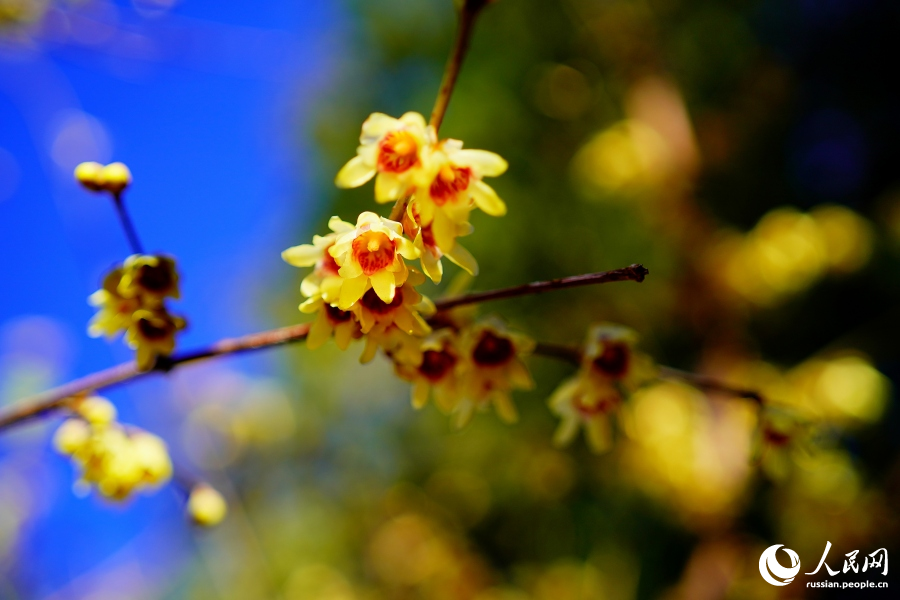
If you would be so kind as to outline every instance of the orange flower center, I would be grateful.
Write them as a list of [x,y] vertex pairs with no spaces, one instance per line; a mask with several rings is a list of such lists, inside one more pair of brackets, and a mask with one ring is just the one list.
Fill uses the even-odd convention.
[[469,187],[472,174],[471,168],[465,167],[457,167],[446,163],[441,169],[429,188],[429,192],[432,199],[438,206],[442,206],[449,201],[455,201],[459,195]]
[[416,165],[418,161],[418,145],[412,134],[407,131],[400,130],[391,132],[385,135],[379,145],[379,151],[377,161],[379,172],[402,173]]
[[622,377],[627,373],[630,363],[630,349],[627,344],[620,342],[606,342],[602,353],[593,360],[593,366],[603,374],[614,379],[618,379]]
[[472,355],[474,361],[481,366],[499,366],[509,361],[513,356],[515,352],[515,348],[510,340],[504,337],[500,337],[489,331],[485,331],[475,348]]
[[362,297],[361,302],[363,306],[372,312],[378,315],[385,315],[390,313],[403,304],[403,298],[402,289],[395,289],[395,294],[393,299],[390,304],[383,302],[374,289],[369,289]]
[[453,367],[457,361],[456,356],[445,350],[438,351],[432,350],[428,350],[423,353],[423,359],[418,371],[431,382],[436,382],[442,379]]
[[369,276],[391,265],[395,258],[395,248],[393,243],[386,234],[374,231],[367,231],[357,236],[352,243],[352,256],[360,265],[365,275]]

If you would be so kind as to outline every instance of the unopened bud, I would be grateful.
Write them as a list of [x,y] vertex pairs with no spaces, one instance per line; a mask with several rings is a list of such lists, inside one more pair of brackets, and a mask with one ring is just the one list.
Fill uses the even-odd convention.
[[129,186],[132,180],[132,176],[130,171],[126,165],[120,162],[116,162],[108,165],[103,168],[100,174],[100,185],[106,190],[114,194],[119,193]]
[[85,162],[78,164],[74,171],[75,179],[84,187],[92,191],[100,191],[104,189],[101,180],[101,173],[104,169],[103,165],[96,162]]

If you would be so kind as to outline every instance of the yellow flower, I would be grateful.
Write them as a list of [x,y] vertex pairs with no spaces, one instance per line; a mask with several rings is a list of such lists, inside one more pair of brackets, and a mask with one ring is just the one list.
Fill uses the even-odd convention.
[[360,325],[355,313],[350,311],[344,311],[324,301],[321,296],[316,296],[301,304],[300,310],[306,313],[315,313],[316,317],[311,326],[306,339],[307,347],[312,350],[319,348],[333,335],[337,346],[342,350],[346,350],[352,340],[361,337]]
[[566,381],[554,392],[549,401],[550,410],[562,420],[554,435],[554,443],[561,446],[568,445],[574,439],[580,427],[584,427],[587,440],[592,450],[599,453],[609,449],[612,434],[610,420],[610,416],[621,404],[622,398],[618,389],[609,382],[589,375],[583,371],[574,377]]
[[602,381],[618,383],[626,390],[633,390],[645,382],[656,377],[656,370],[651,359],[642,353],[636,352],[634,348],[638,339],[637,333],[631,329],[623,326],[609,323],[602,323],[593,326],[588,330],[587,339],[582,354],[582,374],[587,377],[592,377]]
[[775,480],[783,480],[789,475],[793,467],[795,455],[811,452],[810,423],[791,408],[767,406],[760,411],[759,419],[752,446],[752,458],[767,476]]
[[498,321],[489,320],[468,328],[462,333],[460,346],[463,361],[459,375],[465,385],[464,398],[456,406],[457,426],[464,426],[471,418],[475,409],[484,410],[492,404],[501,419],[507,422],[514,422],[519,417],[510,396],[512,389],[531,389],[534,385],[523,359],[534,350],[534,341],[523,335],[510,332]]
[[395,371],[399,377],[412,383],[411,393],[413,406],[417,409],[424,407],[432,394],[439,409],[449,414],[457,405],[461,399],[462,385],[457,373],[457,366],[460,362],[456,336],[452,329],[447,328],[435,332],[421,344],[422,360],[414,365],[395,360]]
[[[54,445],[59,452],[71,457],[80,473],[80,481],[87,486],[94,485],[102,495],[115,500],[123,500],[137,490],[151,488],[167,482],[171,477],[173,469],[165,443],[158,437],[136,428],[130,433],[121,425],[105,417],[94,422],[78,418],[68,419],[60,426],[54,437]],[[92,400],[95,408],[109,403],[101,398],[89,398],[76,407],[77,412],[92,414],[88,400]]]
[[118,290],[123,273],[123,268],[117,268],[106,275],[101,289],[95,292],[89,297],[88,302],[99,309],[88,325],[88,332],[91,337],[98,337],[103,336],[112,337],[130,327],[132,314],[140,307],[140,299],[132,297],[128,298],[122,296]]
[[416,291],[415,286],[423,284],[425,279],[421,273],[413,269],[409,271],[407,281],[401,286],[395,289],[393,300],[389,302],[383,301],[373,288],[365,292],[360,300],[351,308],[361,326],[362,334],[368,334],[376,325],[385,328],[393,324],[403,331],[411,335],[422,337],[430,333],[431,329],[421,315],[430,316],[435,312],[433,302]]
[[[404,231],[409,238],[414,240],[414,244],[419,252],[423,271],[433,282],[440,283],[443,273],[441,258],[445,255],[453,262],[462,268],[473,276],[478,274],[478,265],[474,257],[467,250],[457,243],[447,252],[443,252],[438,246],[435,240],[433,230],[433,223],[421,227],[417,208],[414,203],[410,203],[404,214],[402,222]],[[473,230],[472,225],[467,222],[456,224],[456,237],[468,236]]]
[[225,517],[227,513],[227,504],[221,494],[209,485],[205,484],[197,484],[191,491],[188,501],[187,508],[187,512],[194,523],[204,526],[214,526],[220,523]]
[[143,306],[159,306],[165,297],[180,298],[179,281],[175,261],[171,258],[163,256],[145,255],[132,255],[127,258],[122,269],[122,275],[118,287],[119,295],[126,298],[139,297]]
[[421,338],[401,330],[394,322],[389,324],[378,324],[365,336],[366,342],[363,352],[359,359],[362,364],[370,362],[376,355],[378,348],[382,349],[392,360],[406,364],[417,364],[422,361]]
[[502,217],[506,212],[506,206],[493,189],[483,182],[483,177],[500,175],[506,171],[508,163],[498,155],[488,151],[463,149],[461,141],[449,139],[427,149],[422,155],[422,169],[415,174],[416,190],[412,200],[421,225],[432,225],[435,243],[445,254],[453,250],[458,231],[457,226],[468,221],[471,210],[476,206],[489,215]]
[[74,411],[89,423],[95,426],[101,426],[110,424],[116,421],[117,413],[115,406],[107,399],[97,396],[88,396],[73,403]]
[[377,202],[390,202],[408,194],[413,174],[421,167],[420,154],[427,145],[432,144],[435,136],[433,128],[428,127],[422,115],[409,111],[399,119],[380,113],[374,113],[363,123],[357,155],[340,170],[335,180],[337,186],[343,188],[355,188],[364,184],[377,174],[375,185],[375,196]]
[[139,370],[148,370],[153,368],[158,356],[168,356],[173,352],[175,345],[175,334],[186,327],[186,322],[183,318],[172,315],[163,308],[151,310],[147,309],[141,309],[132,314],[132,323],[126,334],[126,341],[130,347],[136,351],[136,359]]
[[371,286],[384,302],[389,303],[393,301],[396,288],[406,281],[408,271],[403,259],[413,260],[418,257],[418,251],[410,240],[403,237],[401,224],[381,217],[371,212],[363,212],[359,217],[354,230],[341,235],[328,251],[339,266],[339,273],[343,280],[338,301],[339,308],[346,310],[359,300]]
[[104,189],[102,185],[100,176],[104,166],[96,162],[83,162],[76,166],[74,173],[75,179],[85,188],[92,191],[100,191]]
[[292,247],[282,252],[282,257],[285,262],[297,267],[314,267],[313,271],[301,281],[301,293],[308,298],[322,297],[326,302],[333,303],[338,300],[341,286],[343,280],[339,274],[339,268],[329,250],[341,235],[353,231],[355,227],[350,223],[345,222],[334,216],[329,220],[328,227],[334,232],[323,236],[313,236],[313,244],[305,244]]

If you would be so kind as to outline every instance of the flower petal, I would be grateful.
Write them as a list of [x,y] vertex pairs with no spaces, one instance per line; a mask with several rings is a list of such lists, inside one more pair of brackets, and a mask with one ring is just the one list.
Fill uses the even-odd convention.
[[353,230],[354,228],[353,224],[346,222],[342,220],[337,216],[332,216],[328,222],[328,226],[330,230],[336,233],[345,233]]
[[365,364],[371,361],[375,357],[378,347],[378,345],[375,340],[371,337],[367,337],[365,347],[363,352],[359,359],[360,364]]
[[310,350],[314,350],[320,347],[331,337],[332,331],[332,326],[325,314],[325,307],[323,306],[317,317],[313,322],[308,333],[306,341],[307,346]]
[[398,238],[395,240],[397,243],[397,250],[400,255],[408,260],[413,260],[419,257],[420,252],[413,242],[406,238]]
[[506,423],[515,423],[518,419],[518,412],[509,394],[499,391],[494,394],[493,403],[498,416]]
[[492,216],[502,216],[506,214],[507,210],[505,203],[499,197],[493,189],[482,181],[478,180],[470,187],[473,199],[478,207],[486,213]]
[[462,149],[453,153],[453,161],[461,165],[472,167],[479,175],[492,177],[501,175],[508,169],[508,162],[495,153],[483,150]]
[[376,168],[360,156],[356,156],[346,163],[340,170],[335,178],[335,185],[340,188],[353,188],[361,186],[370,180],[376,173]]
[[352,279],[361,276],[363,272],[361,265],[356,261],[351,259],[346,261],[339,269],[339,275],[345,279]]
[[427,403],[429,398],[430,386],[423,381],[418,381],[412,385],[412,389],[411,393],[412,397],[412,404],[415,409],[422,409]]
[[478,276],[479,268],[477,262],[470,252],[457,243],[446,255],[450,260],[462,268],[470,274],[474,276]]
[[381,300],[386,303],[391,303],[395,295],[395,281],[394,274],[386,270],[382,270],[373,274],[369,278],[376,293]]
[[354,328],[354,324],[351,322],[345,322],[334,328],[334,337],[336,344],[342,351],[347,349],[352,339]]
[[577,434],[579,426],[579,421],[573,416],[562,418],[554,434],[553,439],[553,443],[557,446],[561,447],[569,445],[574,439]]
[[362,125],[360,143],[365,144],[373,144],[390,131],[402,127],[403,123],[399,120],[383,113],[375,113],[371,114]]
[[375,181],[375,201],[381,203],[385,203],[394,201],[404,195],[407,186],[403,179],[389,173],[379,173]]
[[455,243],[456,226],[447,216],[442,210],[435,211],[434,219],[432,223],[432,231],[434,238],[436,244],[443,254],[447,254],[452,250]]
[[354,278],[344,280],[341,289],[338,305],[341,310],[347,310],[361,298],[365,293],[368,287],[368,279],[364,274]]
[[317,261],[321,259],[323,255],[323,249],[310,244],[302,244],[284,250],[281,255],[284,261],[296,267],[309,267],[315,265]]

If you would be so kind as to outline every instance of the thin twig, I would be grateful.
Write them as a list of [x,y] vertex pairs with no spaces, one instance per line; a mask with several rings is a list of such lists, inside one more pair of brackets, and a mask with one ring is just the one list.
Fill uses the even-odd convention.
[[757,391],[734,386],[730,385],[708,376],[693,373],[665,366],[659,366],[659,373],[661,378],[682,380],[698,388],[708,391],[717,392],[736,397],[748,399],[753,401],[761,406],[766,403],[762,394]]
[[125,363],[86,376],[63,385],[22,400],[0,414],[0,430],[62,408],[72,396],[85,392],[91,392],[134,381],[156,372],[167,372],[181,365],[217,356],[240,353],[285,344],[304,339],[309,329],[309,324],[299,324],[231,339],[225,339],[204,348],[174,355],[170,357],[160,357],[153,369],[143,372],[139,371],[134,362]]
[[143,255],[144,251],[133,224],[128,213],[122,196],[122,192],[117,192],[113,194],[113,199],[116,210],[129,243],[134,253]]
[[476,17],[488,2],[488,0],[465,0],[459,12],[459,19],[454,46],[445,68],[441,84],[430,119],[430,123],[436,131],[440,129],[462,65],[468,49]]
[[512,287],[465,295],[436,301],[435,304],[438,311],[443,311],[463,305],[534,294],[573,287],[621,281],[629,281],[642,282],[649,272],[646,268],[639,264],[634,264],[627,267],[606,271],[526,284]]
[[[716,392],[738,398],[749,399],[761,406],[766,403],[762,394],[756,391],[731,385],[711,377],[681,370],[661,365],[658,368],[659,378],[664,379],[673,379],[683,381],[705,391]],[[579,349],[571,346],[541,342],[535,345],[534,354],[566,361],[576,365],[580,365],[582,357]]]

